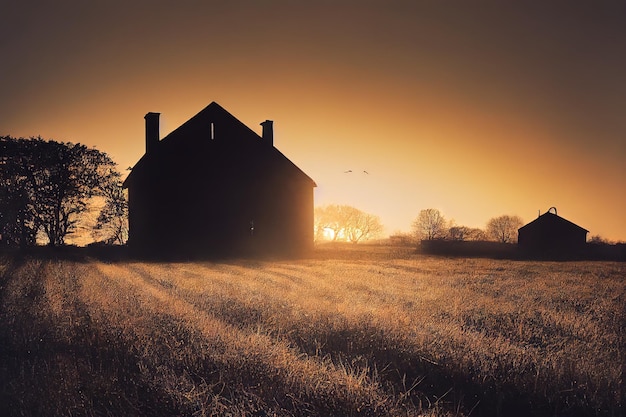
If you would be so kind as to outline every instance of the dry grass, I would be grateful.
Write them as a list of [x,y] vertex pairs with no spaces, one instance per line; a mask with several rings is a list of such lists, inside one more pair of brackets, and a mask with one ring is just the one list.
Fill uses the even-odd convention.
[[424,257],[394,248],[346,247],[340,250],[320,249],[312,259],[292,261],[244,261],[176,263],[109,262],[3,258],[0,263],[0,357],[1,402],[5,415],[195,415],[265,416],[572,415],[623,415],[624,336],[626,291],[624,264],[607,262],[532,262]]

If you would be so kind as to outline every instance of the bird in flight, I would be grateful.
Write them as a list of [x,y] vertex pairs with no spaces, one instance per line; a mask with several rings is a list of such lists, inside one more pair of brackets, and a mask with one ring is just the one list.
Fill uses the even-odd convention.
[[[364,170],[363,169],[362,173],[369,175],[370,173],[368,171]],[[345,173],[351,173],[354,171],[350,170],[346,170],[346,171],[343,172]]]

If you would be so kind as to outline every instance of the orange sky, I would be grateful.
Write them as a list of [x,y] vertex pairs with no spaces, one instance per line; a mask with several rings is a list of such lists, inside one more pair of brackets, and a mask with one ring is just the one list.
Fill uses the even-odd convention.
[[526,223],[555,205],[560,215],[605,238],[626,241],[626,28],[626,5],[620,2],[529,1],[503,6],[499,2],[407,1],[263,1],[181,1],[87,2],[62,0],[0,4],[0,135],[44,137],[89,144],[110,154],[123,169],[134,164],[144,152],[144,113],[162,112],[161,132],[164,136],[214,100],[259,133],[261,120],[274,119],[275,145],[317,182],[316,204],[345,203],[380,216],[389,233],[406,230],[422,208],[437,208],[460,225],[484,227],[489,218],[503,214],[520,215]]

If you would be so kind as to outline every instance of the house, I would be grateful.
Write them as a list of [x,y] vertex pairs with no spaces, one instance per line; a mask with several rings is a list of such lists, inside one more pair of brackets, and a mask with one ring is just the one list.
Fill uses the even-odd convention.
[[146,113],[146,152],[133,168],[123,185],[128,191],[129,215],[129,247],[147,255],[207,256],[220,255],[245,255],[263,253],[282,255],[300,254],[313,248],[313,191],[316,183],[273,146],[273,122],[268,120],[262,123],[262,137],[257,134],[216,103],[212,103],[161,140],[159,138],[159,113]]
[[518,245],[525,253],[546,256],[577,256],[582,254],[585,249],[586,245],[587,230],[557,215],[557,211],[555,207],[551,207],[546,213],[540,214],[538,218],[518,229]]

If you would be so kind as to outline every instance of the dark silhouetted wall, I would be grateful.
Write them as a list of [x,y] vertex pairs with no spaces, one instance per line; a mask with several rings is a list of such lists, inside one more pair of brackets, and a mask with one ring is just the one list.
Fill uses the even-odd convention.
[[[241,255],[271,253],[281,255],[297,255],[311,250],[313,243],[313,190],[315,183],[273,146],[267,137],[263,139],[240,122],[216,103],[212,104],[156,144],[147,140],[149,150],[133,169],[124,185],[128,188],[129,202],[129,246],[149,253],[198,256],[215,254]],[[263,123],[263,133],[271,136],[272,124],[267,121]]]

